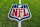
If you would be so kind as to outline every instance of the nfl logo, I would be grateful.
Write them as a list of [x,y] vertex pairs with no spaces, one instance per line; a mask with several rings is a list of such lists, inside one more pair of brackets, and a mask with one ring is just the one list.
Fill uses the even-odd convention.
[[9,12],[8,17],[12,19],[16,19],[16,20],[20,21],[24,19],[29,19],[30,15],[31,16],[29,8],[27,4],[13,4],[10,11]]

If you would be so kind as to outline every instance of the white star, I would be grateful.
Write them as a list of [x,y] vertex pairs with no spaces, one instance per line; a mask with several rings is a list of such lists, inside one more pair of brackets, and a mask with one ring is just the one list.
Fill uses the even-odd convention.
[[18,5],[18,8],[21,8],[22,6],[23,5]]

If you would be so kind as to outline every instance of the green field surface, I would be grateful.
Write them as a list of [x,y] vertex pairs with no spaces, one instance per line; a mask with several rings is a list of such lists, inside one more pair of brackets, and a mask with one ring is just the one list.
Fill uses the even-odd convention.
[[[32,14],[32,15],[31,19],[23,21],[22,23],[22,27],[40,27],[40,0],[22,0],[22,4],[28,4],[31,12]],[[18,27],[18,22],[14,20],[15,21],[8,19],[8,13],[12,4],[18,4],[18,0],[0,0],[0,27]]]

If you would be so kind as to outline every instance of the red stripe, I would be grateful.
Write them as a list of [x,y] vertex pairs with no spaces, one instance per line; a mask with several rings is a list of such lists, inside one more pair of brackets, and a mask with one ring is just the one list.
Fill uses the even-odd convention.
[[19,11],[19,16],[17,17],[20,17],[20,8]]
[[12,15],[13,17],[15,13],[15,9],[13,9]]

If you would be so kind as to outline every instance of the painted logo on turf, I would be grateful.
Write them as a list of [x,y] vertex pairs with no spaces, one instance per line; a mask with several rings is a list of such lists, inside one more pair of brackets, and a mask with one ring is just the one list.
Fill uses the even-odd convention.
[[28,19],[31,15],[29,10],[28,5],[22,4],[24,5],[20,4],[13,4],[10,11],[9,12],[8,16],[11,18],[16,19],[20,21],[24,19]]

